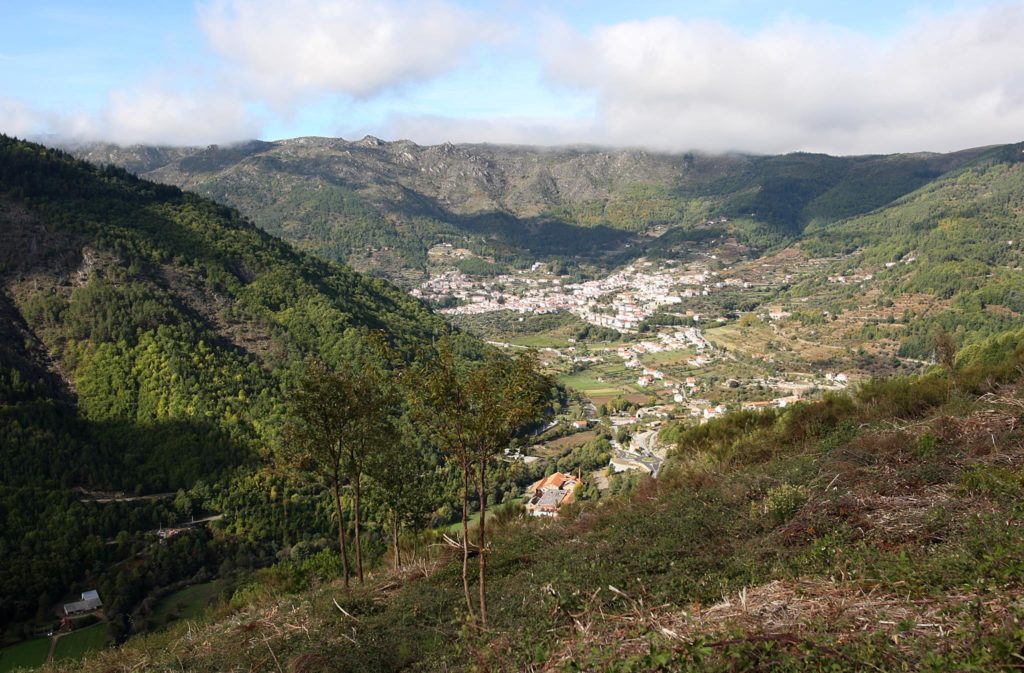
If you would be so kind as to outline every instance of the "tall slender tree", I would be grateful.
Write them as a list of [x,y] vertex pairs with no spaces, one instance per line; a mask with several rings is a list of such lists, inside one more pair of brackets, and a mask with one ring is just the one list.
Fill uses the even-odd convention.
[[346,453],[344,440],[351,424],[337,401],[347,396],[343,383],[320,363],[311,363],[290,401],[290,413],[277,454],[278,465],[286,470],[317,475],[330,491],[335,509],[339,549],[345,586],[349,587],[350,573],[346,540],[346,530],[342,500],[342,488],[346,479],[345,466]]
[[356,571],[360,582],[364,580],[362,540],[361,534],[363,477],[368,462],[375,451],[391,434],[394,399],[384,381],[385,373],[379,361],[372,353],[374,346],[371,342],[368,350],[345,360],[332,372],[318,362],[311,364],[299,387],[292,396],[290,412],[279,453],[280,463],[292,469],[317,475],[331,491],[337,516],[339,549],[341,555],[345,585],[349,586],[350,572],[347,548],[342,490],[346,485],[352,488]]
[[443,449],[457,460],[462,474],[462,526],[463,584],[468,611],[475,616],[469,581],[469,535],[468,524],[470,501],[474,489],[480,513],[478,528],[478,616],[481,627],[487,624],[486,587],[486,552],[487,469],[493,458],[507,448],[517,432],[542,415],[550,383],[537,373],[536,362],[531,355],[509,358],[495,352],[476,365],[462,364],[456,359],[450,340],[444,339],[438,345],[436,355],[425,369],[421,369],[421,399],[424,408],[433,412],[422,416],[431,427]]

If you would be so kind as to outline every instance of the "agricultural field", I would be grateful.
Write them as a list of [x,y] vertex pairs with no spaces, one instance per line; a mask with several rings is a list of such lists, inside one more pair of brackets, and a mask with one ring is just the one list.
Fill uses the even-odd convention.
[[582,445],[595,438],[597,435],[596,431],[591,430],[568,435],[545,443],[540,447],[536,448],[531,451],[532,454],[547,458],[558,456],[568,450]]
[[50,638],[38,638],[0,649],[0,673],[6,673],[18,668],[33,668],[38,667],[45,663],[49,651],[50,643]]
[[626,392],[626,386],[611,384],[602,377],[593,373],[583,372],[559,377],[559,381],[564,385],[580,392],[590,397],[613,396]]
[[88,653],[102,649],[106,646],[108,640],[107,633],[107,624],[99,623],[92,626],[81,629],[60,637],[57,641],[54,653],[54,661],[73,659],[79,659]]
[[182,619],[193,619],[201,615],[216,599],[224,587],[223,582],[215,581],[190,586],[168,595],[158,601],[152,613],[153,628],[160,628]]

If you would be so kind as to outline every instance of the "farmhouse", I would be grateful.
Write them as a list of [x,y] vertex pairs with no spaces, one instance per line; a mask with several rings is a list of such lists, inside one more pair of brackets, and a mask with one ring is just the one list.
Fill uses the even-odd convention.
[[527,492],[529,499],[526,506],[527,511],[533,516],[557,516],[557,511],[562,505],[572,503],[575,498],[575,492],[582,484],[582,480],[578,477],[568,473],[557,472],[540,480],[530,486]]
[[65,615],[73,615],[88,612],[102,607],[102,602],[96,590],[89,590],[81,594],[81,600],[70,603],[64,605],[64,611]]

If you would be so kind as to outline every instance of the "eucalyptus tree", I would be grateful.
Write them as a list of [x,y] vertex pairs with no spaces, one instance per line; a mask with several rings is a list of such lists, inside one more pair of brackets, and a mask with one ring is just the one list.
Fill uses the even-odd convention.
[[393,555],[393,568],[400,571],[402,564],[400,537],[403,529],[420,529],[426,526],[430,515],[436,508],[439,501],[437,448],[430,439],[407,414],[403,414],[395,425],[395,431],[388,442],[383,442],[380,448],[373,456],[367,467],[367,473],[370,477],[370,494],[379,510],[386,512],[385,528],[389,530]]

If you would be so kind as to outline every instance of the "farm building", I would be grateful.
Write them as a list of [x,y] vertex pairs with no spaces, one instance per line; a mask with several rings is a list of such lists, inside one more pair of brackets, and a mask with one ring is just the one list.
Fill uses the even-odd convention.
[[95,610],[103,606],[97,590],[89,590],[81,594],[81,600],[69,603],[64,605],[64,611],[65,615],[69,615],[78,614]]

